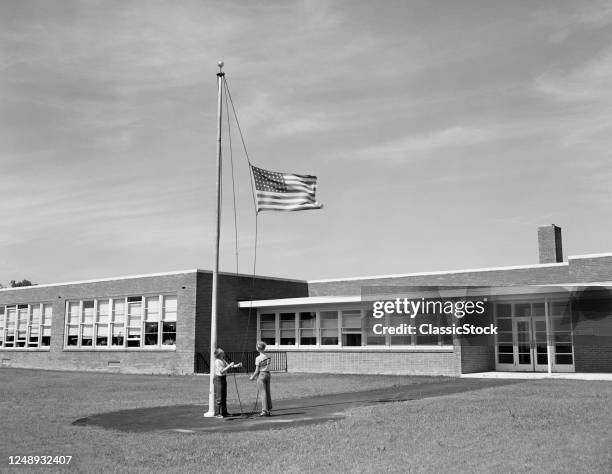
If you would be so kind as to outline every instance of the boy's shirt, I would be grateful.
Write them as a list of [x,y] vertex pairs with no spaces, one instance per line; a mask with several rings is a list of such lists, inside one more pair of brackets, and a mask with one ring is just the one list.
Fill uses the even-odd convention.
[[270,372],[270,368],[271,358],[266,354],[260,354],[255,360],[256,365],[259,369],[260,373],[263,372]]

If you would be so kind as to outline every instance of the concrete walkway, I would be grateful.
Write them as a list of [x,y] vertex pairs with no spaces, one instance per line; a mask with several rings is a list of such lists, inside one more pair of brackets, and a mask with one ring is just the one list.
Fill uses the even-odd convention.
[[604,381],[612,381],[612,373],[555,373],[549,374],[546,372],[480,372],[482,373],[462,374],[460,378],[481,379],[514,379],[525,380],[548,379],[564,379],[581,380]]
[[[258,417],[252,413],[241,416],[239,407],[235,406],[230,407],[230,411],[239,414],[226,419],[206,418],[202,415],[208,408],[204,405],[178,405],[126,410],[97,414],[77,420],[71,424],[78,426],[92,426],[121,431],[134,432],[147,432],[158,431],[187,433],[206,432],[223,432],[277,429],[285,427],[320,423],[344,418],[346,410],[356,407],[434,397],[517,383],[517,381],[467,378],[457,378],[451,379],[441,378],[440,381],[379,389],[375,390],[308,397],[288,400],[273,401],[274,409],[271,417]],[[253,404],[249,406],[243,405],[243,409],[248,410],[253,408]]]

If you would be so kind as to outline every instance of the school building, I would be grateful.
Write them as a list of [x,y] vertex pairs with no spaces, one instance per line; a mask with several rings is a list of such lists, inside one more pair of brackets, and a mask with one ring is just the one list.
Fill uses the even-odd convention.
[[[250,357],[257,339],[267,342],[277,370],[300,372],[416,374],[453,376],[484,371],[612,372],[612,254],[562,257],[561,229],[555,225],[538,228],[540,262],[534,265],[307,281],[223,273],[219,277],[218,345],[237,360]],[[210,271],[192,270],[16,288],[0,289],[0,360],[2,366],[30,368],[176,374],[208,372],[212,275]],[[478,316],[478,326],[495,325],[498,334],[471,335],[377,333],[372,327],[377,323],[393,327],[407,321],[406,316],[389,314],[373,319],[372,301],[400,296],[423,301],[486,301],[484,313]],[[437,325],[477,322],[467,316],[460,320],[453,315],[432,314],[416,317],[415,322]]]

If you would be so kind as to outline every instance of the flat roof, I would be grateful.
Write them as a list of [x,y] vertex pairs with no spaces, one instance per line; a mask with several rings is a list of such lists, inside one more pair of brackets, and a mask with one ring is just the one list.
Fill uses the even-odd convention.
[[567,257],[568,261],[555,263],[541,264],[532,264],[509,266],[491,267],[467,269],[449,270],[422,272],[417,272],[397,274],[387,274],[366,276],[322,279],[308,280],[308,283],[320,283],[344,281],[351,281],[392,278],[418,276],[426,276],[465,273],[471,273],[497,271],[502,271],[526,269],[558,267],[567,266],[570,260],[608,257],[612,257],[612,253],[589,254],[570,256]]
[[321,283],[343,281],[353,281],[377,279],[396,278],[402,277],[421,276],[443,275],[447,274],[468,273],[499,271],[503,271],[523,269],[555,267],[567,266],[569,262],[559,262],[561,263],[521,265],[516,266],[494,267],[469,269],[419,272],[396,274],[388,274],[368,276],[337,278],[312,280],[308,280],[308,283]]
[[[205,273],[212,274],[212,270],[192,269],[184,270],[133,275],[84,280],[57,283],[37,284],[31,286],[19,287],[0,288],[0,292],[49,287],[84,284],[104,282],[124,280],[141,278],[167,276],[192,273]],[[307,282],[305,280],[301,280],[285,278],[255,275],[255,278],[282,281],[287,281],[305,283]],[[247,274],[228,272],[219,272],[219,275],[228,276],[236,276],[240,277],[253,278],[253,274]]]
[[[338,278],[307,280],[276,277],[260,275],[255,275],[255,278],[282,281],[286,281],[304,283],[317,283],[382,279],[416,276],[425,276],[466,273],[515,270],[537,268],[546,268],[566,266],[569,264],[569,260],[612,257],[612,252],[608,253],[590,254],[572,256],[568,256],[568,261],[564,262],[545,264],[536,264],[481,268],[407,273]],[[132,275],[83,280],[56,283],[38,284],[32,286],[9,288],[0,288],[0,292],[27,289],[93,283],[151,277],[165,276],[192,273],[212,273],[212,270],[194,269]],[[252,274],[237,273],[229,272],[219,272],[220,275],[228,276],[227,275],[252,278]]]

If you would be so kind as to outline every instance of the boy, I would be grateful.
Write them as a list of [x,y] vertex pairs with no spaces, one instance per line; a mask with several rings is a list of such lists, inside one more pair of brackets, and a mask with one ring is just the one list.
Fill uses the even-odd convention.
[[262,395],[262,412],[258,415],[269,417],[272,405],[270,390],[270,381],[271,377],[270,370],[270,366],[271,360],[270,356],[265,353],[266,345],[263,341],[257,341],[256,348],[260,355],[255,359],[256,370],[250,378],[251,381],[257,377],[258,390]]

